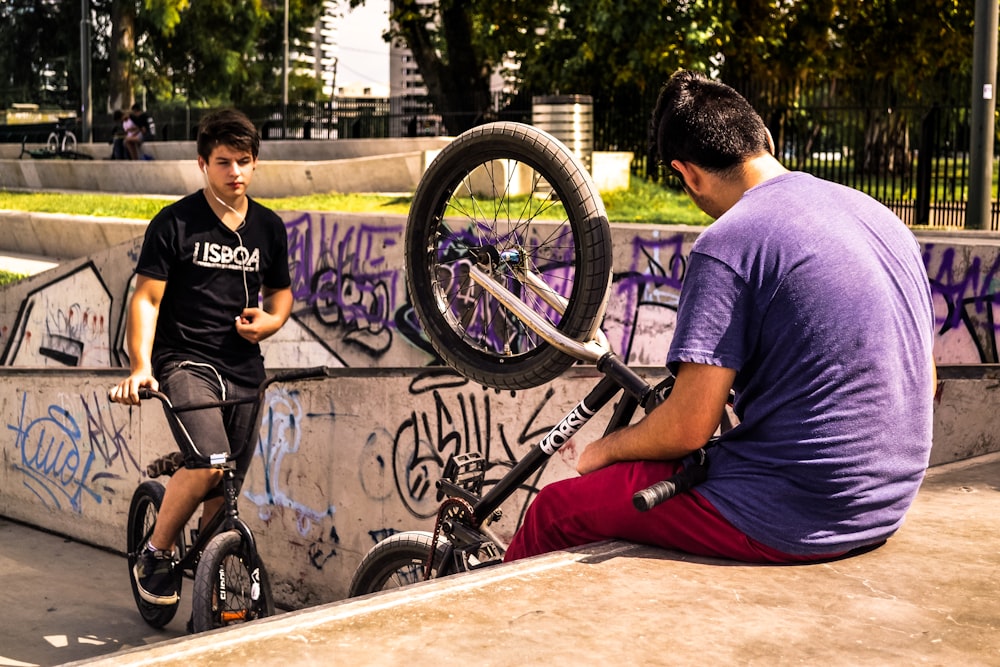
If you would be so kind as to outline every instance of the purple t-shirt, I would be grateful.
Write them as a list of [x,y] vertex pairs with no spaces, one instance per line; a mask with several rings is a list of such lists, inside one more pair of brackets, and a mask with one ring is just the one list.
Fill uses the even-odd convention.
[[710,451],[709,479],[697,488],[735,527],[764,544],[790,554],[829,554],[877,543],[897,530],[919,487],[929,458],[932,428],[932,354],[933,316],[929,284],[915,237],[889,210],[860,192],[793,171],[748,190],[739,202],[702,233],[693,247],[680,298],[676,329],[667,364],[685,361],[735,369],[735,411],[741,422]]

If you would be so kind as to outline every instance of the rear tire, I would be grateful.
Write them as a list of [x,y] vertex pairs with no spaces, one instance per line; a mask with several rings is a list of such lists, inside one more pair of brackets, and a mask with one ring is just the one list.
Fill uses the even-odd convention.
[[[140,550],[145,548],[147,542],[152,533],[164,495],[165,488],[157,482],[147,481],[138,486],[132,497],[127,520],[127,560],[129,568],[129,578],[134,598],[139,612],[145,622],[154,628],[162,628],[172,620],[180,603],[169,605],[158,605],[149,603],[140,596],[133,572]],[[181,589],[182,573],[175,569],[176,587],[179,595]]]
[[195,577],[192,601],[192,631],[196,633],[263,618],[274,614],[274,604],[268,575],[263,565],[255,555],[247,553],[246,546],[241,534],[236,529],[214,536],[202,553]]
[[[470,277],[469,266],[478,266],[569,338],[584,342],[592,337],[603,316],[611,278],[612,246],[607,216],[597,189],[585,168],[559,140],[537,128],[519,123],[501,122],[479,126],[465,132],[443,149],[421,178],[410,209],[404,242],[407,282],[414,310],[433,348],[446,363],[470,379],[497,389],[521,389],[542,385],[563,373],[576,359],[551,346]],[[515,269],[531,271],[568,302],[562,315],[518,279]]]
[[[408,531],[394,534],[376,544],[365,556],[356,570],[351,582],[348,595],[354,597],[402,587],[425,580],[424,569],[432,546],[433,534],[422,531]],[[437,576],[447,553],[447,545],[439,540],[435,552],[435,558],[432,570],[432,577]]]

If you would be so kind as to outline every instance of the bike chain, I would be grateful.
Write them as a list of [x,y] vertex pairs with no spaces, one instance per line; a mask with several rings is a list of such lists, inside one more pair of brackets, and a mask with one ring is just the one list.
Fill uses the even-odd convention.
[[[453,497],[449,497],[443,501],[438,512],[427,562],[425,563],[424,580],[430,580],[434,559],[436,552],[436,545],[441,532],[441,527],[442,521],[448,518],[456,518],[462,514],[471,522],[474,518],[474,512],[473,508],[469,502],[461,498]],[[459,510],[456,512],[451,511],[454,509]]]

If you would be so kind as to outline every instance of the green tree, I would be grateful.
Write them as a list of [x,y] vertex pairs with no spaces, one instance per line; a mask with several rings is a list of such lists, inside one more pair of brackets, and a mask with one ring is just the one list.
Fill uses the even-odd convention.
[[[178,99],[191,103],[240,105],[272,103],[281,96],[280,72],[283,64],[283,38],[284,4],[281,0],[111,0],[111,24],[108,109],[129,107],[137,89],[141,87],[160,100]],[[320,0],[289,0],[289,29],[291,49],[305,38],[305,30],[314,25],[322,6]]]
[[[457,134],[490,116],[493,105],[490,89],[490,77],[510,57],[517,58],[523,55],[551,19],[549,8],[543,3],[523,1],[499,2],[492,0],[443,0],[427,3],[410,0],[392,0],[390,15],[391,26],[383,36],[388,40],[401,39],[412,52],[435,110],[442,115],[449,132]],[[364,4],[365,0],[347,0],[346,4],[353,8]]]
[[[79,38],[80,4],[47,0],[4,0],[0,5],[0,98],[3,108],[15,102],[44,102],[69,105],[80,99],[79,77],[71,75],[79,70]],[[45,70],[54,68],[69,74],[68,89],[56,95],[47,95],[43,89]]]

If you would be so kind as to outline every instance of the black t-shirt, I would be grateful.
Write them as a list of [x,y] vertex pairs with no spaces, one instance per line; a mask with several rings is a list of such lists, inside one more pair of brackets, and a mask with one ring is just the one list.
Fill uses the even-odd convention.
[[136,269],[138,274],[167,282],[157,321],[152,358],[155,372],[166,362],[187,359],[210,363],[232,381],[253,386],[264,379],[263,361],[259,346],[241,337],[235,329],[235,320],[245,307],[258,307],[261,286],[280,289],[290,286],[286,229],[279,216],[267,208],[249,199],[246,220],[235,232],[227,228],[212,209],[201,190],[161,210],[148,225]]

